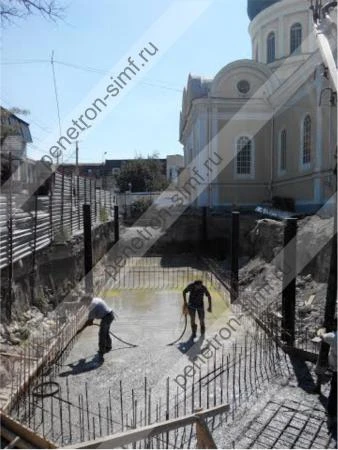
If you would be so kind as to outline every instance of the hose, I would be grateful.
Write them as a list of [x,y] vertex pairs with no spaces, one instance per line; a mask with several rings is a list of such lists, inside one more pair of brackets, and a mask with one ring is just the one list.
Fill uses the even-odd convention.
[[[119,341],[131,347],[138,347],[138,345],[130,343],[126,341],[125,341],[121,338],[120,338],[111,331],[109,331],[109,334]],[[92,324],[99,327],[101,325],[97,324]]]
[[[49,382],[43,382],[35,386],[32,390],[32,395],[36,397],[41,397],[39,398],[53,396],[59,392],[60,388],[60,387],[59,383],[51,381],[47,381]],[[46,385],[50,385],[52,388],[54,385],[54,389],[49,392],[43,392],[43,387],[48,386]],[[40,392],[37,391],[40,389]]]
[[183,331],[179,337],[179,338],[172,342],[168,344],[167,345],[167,346],[171,346],[175,344],[179,341],[180,341],[183,336],[185,333],[187,326],[187,316],[185,313],[184,318],[185,316],[185,322]]

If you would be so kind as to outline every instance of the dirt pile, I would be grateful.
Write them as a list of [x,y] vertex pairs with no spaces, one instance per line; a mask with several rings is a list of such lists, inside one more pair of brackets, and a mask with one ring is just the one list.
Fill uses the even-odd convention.
[[[315,336],[316,329],[322,324],[324,311],[331,252],[331,237],[333,233],[333,219],[324,219],[317,216],[311,216],[298,221],[297,244],[297,268],[298,274],[296,282],[296,310],[297,336],[300,341],[309,339]],[[272,306],[277,318],[281,317],[282,282],[284,227],[283,222],[267,219],[260,219],[249,235],[251,246],[251,253],[249,261],[242,265],[239,273],[240,293],[241,298],[244,303],[253,303],[254,299],[259,298],[262,308]]]

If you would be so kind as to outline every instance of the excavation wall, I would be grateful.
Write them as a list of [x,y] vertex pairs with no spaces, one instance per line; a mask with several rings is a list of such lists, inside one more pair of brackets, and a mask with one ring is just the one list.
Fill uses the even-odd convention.
[[[9,314],[11,310],[12,320],[20,321],[32,307],[36,307],[43,313],[50,311],[77,285],[84,275],[83,242],[83,235],[81,234],[64,243],[53,244],[47,248],[37,252],[35,256],[35,267],[33,267],[34,261],[31,255],[14,264],[13,271],[14,277],[13,300],[11,306],[8,284],[8,267],[1,271],[1,309],[2,321],[6,323],[9,319]],[[111,246],[114,240],[114,229],[113,222],[108,222],[98,226],[92,231],[93,249],[93,261],[95,265]]]

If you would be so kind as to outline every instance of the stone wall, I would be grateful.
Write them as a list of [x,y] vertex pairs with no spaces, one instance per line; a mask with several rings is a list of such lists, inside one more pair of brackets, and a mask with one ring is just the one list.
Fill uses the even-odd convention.
[[[151,249],[151,253],[167,253],[171,254],[190,253],[201,253],[223,259],[230,257],[231,239],[231,214],[221,216],[215,215],[207,215],[206,238],[206,242],[204,239],[203,224],[203,219],[202,215],[188,214],[184,214],[176,221],[156,243]],[[257,218],[256,214],[242,214],[240,217],[240,256],[249,255],[251,252],[251,245],[249,237],[250,231],[254,228]]]

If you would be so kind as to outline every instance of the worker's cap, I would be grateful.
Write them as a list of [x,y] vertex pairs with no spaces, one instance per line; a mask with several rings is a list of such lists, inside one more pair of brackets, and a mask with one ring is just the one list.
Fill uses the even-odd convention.
[[202,284],[202,280],[195,280],[195,282],[193,283],[198,284]]

